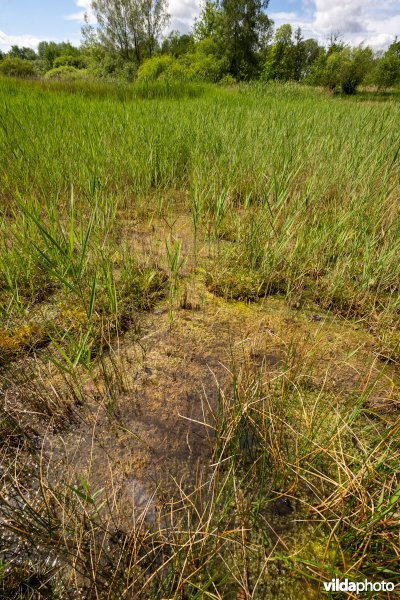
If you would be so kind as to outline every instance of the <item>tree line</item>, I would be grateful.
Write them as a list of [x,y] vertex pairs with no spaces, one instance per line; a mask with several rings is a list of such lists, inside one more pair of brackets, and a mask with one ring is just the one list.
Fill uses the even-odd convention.
[[200,81],[231,83],[238,81],[258,79],[264,81],[297,81],[352,95],[361,84],[374,86],[381,91],[400,84],[400,42],[396,37],[386,51],[375,52],[368,46],[349,47],[335,34],[324,45],[311,38],[305,38],[300,28],[294,30],[289,23],[276,28],[267,13],[269,0],[204,0],[200,14],[189,33],[185,34],[173,31],[163,36],[170,19],[167,0],[93,0],[91,6],[97,21],[97,26],[90,25],[87,19],[82,31],[82,42],[79,48],[69,43],[41,42],[36,51],[26,47],[13,46],[6,54],[0,53],[0,74],[24,77],[43,76],[48,79],[80,79],[93,78],[148,81],[161,80]]

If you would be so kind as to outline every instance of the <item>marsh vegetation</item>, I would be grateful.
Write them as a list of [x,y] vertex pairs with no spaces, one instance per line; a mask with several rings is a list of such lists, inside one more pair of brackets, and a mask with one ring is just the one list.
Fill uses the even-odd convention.
[[323,582],[334,577],[399,582],[399,501],[400,221],[399,138],[400,104],[396,95],[347,98],[292,84],[258,83],[219,87],[203,83],[142,82],[132,85],[95,82],[0,81],[0,595],[6,598],[285,598],[320,598]]

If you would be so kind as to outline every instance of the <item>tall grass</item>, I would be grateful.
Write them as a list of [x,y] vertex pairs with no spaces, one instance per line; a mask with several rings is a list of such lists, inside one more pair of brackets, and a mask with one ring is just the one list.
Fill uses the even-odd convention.
[[[400,160],[398,134],[400,104],[393,102],[369,104],[333,98],[314,90],[301,91],[293,86],[269,86],[261,89],[243,88],[239,91],[208,89],[198,98],[181,98],[178,104],[173,96],[163,98],[154,91],[154,100],[127,98],[119,103],[110,95],[102,98],[60,93],[50,95],[36,83],[17,84],[3,80],[1,88],[1,172],[3,207],[13,206],[14,198],[33,194],[41,198],[68,197],[73,183],[77,198],[88,201],[95,193],[118,200],[128,208],[135,208],[146,198],[172,189],[189,191],[195,202],[195,230],[200,217],[198,209],[206,212],[211,223],[210,233],[234,239],[235,246],[226,248],[226,263],[234,272],[238,263],[275,287],[278,279],[288,295],[300,295],[305,290],[326,306],[337,305],[339,310],[366,313],[386,307],[397,311],[399,271],[397,258],[399,247],[398,169]],[[146,202],[147,210],[152,211],[152,203]]]
[[[177,481],[168,499],[156,489],[144,512],[133,515],[133,526],[128,531],[114,484],[97,490],[86,473],[78,473],[73,464],[52,462],[51,439],[62,443],[67,428],[90,427],[92,449],[103,445],[95,430],[99,414],[106,414],[102,422],[126,429],[118,401],[127,395],[133,402],[142,384],[150,387],[159,374],[136,365],[123,344],[136,344],[145,356],[144,338],[161,333],[163,308],[152,315],[154,330],[141,337],[142,313],[167,300],[170,320],[176,316],[178,335],[196,331],[199,322],[181,316],[180,309],[200,308],[199,302],[178,301],[191,285],[207,297],[207,290],[224,298],[256,302],[269,294],[282,294],[294,309],[319,306],[356,320],[375,334],[374,352],[397,370],[400,353],[399,103],[349,100],[292,85],[242,86],[236,89],[168,84],[123,86],[94,83],[17,82],[0,80],[0,465],[0,542],[4,564],[0,564],[0,592],[6,597],[169,598],[258,598],[319,597],[321,581],[334,577],[395,579],[398,562],[399,426],[391,411],[381,412],[370,403],[372,368],[356,393],[339,395],[313,377],[313,364],[302,345],[288,342],[281,362],[272,370],[264,361],[257,368],[249,355],[232,350],[232,364],[224,365],[230,385],[220,385],[216,398],[205,397],[202,424],[213,456],[189,482]],[[161,351],[173,356],[175,351],[161,340]],[[174,327],[159,336],[173,340]],[[157,514],[151,525],[145,513]],[[213,299],[221,311],[225,303]],[[171,390],[178,384],[171,374]]]

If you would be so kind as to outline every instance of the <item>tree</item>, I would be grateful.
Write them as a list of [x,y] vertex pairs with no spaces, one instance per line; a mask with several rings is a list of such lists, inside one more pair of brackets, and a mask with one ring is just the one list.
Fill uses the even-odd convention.
[[234,77],[248,79],[256,74],[258,65],[257,52],[262,49],[271,30],[272,23],[265,12],[270,0],[221,0],[221,10],[220,27],[223,49],[229,63],[229,71]]
[[60,43],[43,41],[38,44],[38,54],[42,70],[46,72],[52,69],[56,60],[60,57],[65,56],[73,57],[77,59],[81,58],[81,50],[68,42],[62,42]]
[[274,44],[268,49],[267,56],[264,68],[264,77],[268,80],[274,80],[287,81],[294,78],[294,46],[292,38],[292,28],[290,24],[284,24],[277,29],[274,36]]
[[0,63],[0,74],[12,77],[27,78],[32,78],[36,76],[36,71],[34,66],[33,61],[19,58],[18,57],[12,58],[6,57]]
[[62,54],[54,60],[53,64],[53,68],[57,68],[66,66],[69,67],[73,67],[77,69],[81,69],[85,67],[85,61],[83,57],[78,55]]
[[363,81],[367,73],[373,67],[373,51],[368,47],[360,47],[352,49],[348,47],[333,51],[322,54],[316,63],[314,71],[309,81],[318,85],[322,85],[335,92],[339,87],[342,92],[348,95],[354,94],[357,88]]
[[23,60],[28,60],[35,61],[38,57],[36,53],[32,48],[28,47],[20,47],[17,45],[12,45],[10,50],[8,53],[8,58],[19,58]]
[[393,54],[399,58],[400,58],[400,40],[398,40],[397,35],[395,39],[389,47],[387,52]]
[[314,39],[310,38],[302,41],[303,55],[303,59],[302,78],[306,77],[310,74],[315,63],[324,52],[324,48],[318,44],[318,42]]
[[58,44],[54,42],[49,42],[43,41],[38,44],[38,52],[39,58],[43,66],[43,70],[47,71],[53,68],[53,63],[55,59],[60,55]]
[[248,79],[258,74],[262,50],[265,50],[272,34],[272,22],[265,13],[270,0],[203,0],[200,16],[194,21],[193,34],[195,40],[213,39],[218,45],[220,56],[225,57],[229,65],[229,73],[238,79]]
[[169,21],[170,17],[167,11],[167,0],[141,0],[142,15],[144,20],[144,31],[145,29],[144,42],[148,56],[151,57],[156,49],[159,39]]
[[327,55],[344,50],[346,47],[346,45],[342,39],[339,33],[331,33],[328,39]]
[[162,44],[162,54],[169,54],[176,58],[178,58],[189,51],[193,49],[194,43],[193,36],[186,34],[181,34],[177,31],[172,31],[164,40]]
[[97,31],[100,42],[110,50],[119,53],[125,61],[134,58],[140,64],[144,51],[149,57],[153,54],[158,42],[160,35],[170,19],[167,10],[167,0],[92,0],[91,6],[97,19],[98,25]]
[[303,38],[301,29],[302,28],[298,27],[295,32],[294,37],[293,60],[293,79],[299,82],[302,77],[304,64],[305,55],[304,38]]
[[208,38],[212,38],[214,39],[219,38],[222,13],[218,0],[204,0],[202,4],[199,18],[196,17],[193,28],[193,34],[196,41]]
[[357,88],[363,81],[369,69],[371,69],[373,65],[373,51],[368,47],[358,46],[360,47],[354,48],[350,51],[350,64],[343,68],[340,75],[342,80],[340,82],[342,90],[345,94],[354,94]]
[[376,65],[371,78],[371,82],[379,88],[377,89],[386,89],[397,85],[400,81],[400,43],[395,40],[390,46],[388,50],[376,61]]

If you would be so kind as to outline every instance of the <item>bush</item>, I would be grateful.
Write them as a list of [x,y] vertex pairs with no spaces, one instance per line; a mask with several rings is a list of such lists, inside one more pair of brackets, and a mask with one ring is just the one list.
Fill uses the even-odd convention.
[[216,53],[216,47],[214,41],[206,39],[198,44],[194,53],[186,54],[179,59],[175,59],[171,56],[167,55],[163,55],[145,60],[138,70],[137,79],[139,83],[159,81],[216,82],[220,80],[227,72],[227,62],[225,58],[219,58]]
[[161,81],[190,82],[192,79],[191,75],[185,65],[181,60],[174,60],[168,68],[160,75],[158,80]]
[[0,62],[0,74],[13,77],[27,78],[31,78],[36,76],[36,70],[34,65],[31,61],[23,59],[17,58],[6,58]]
[[237,80],[229,73],[225,75],[224,75],[220,81],[219,80],[219,85],[223,86],[224,87],[230,87],[237,84]]
[[224,57],[221,58],[217,44],[212,38],[205,38],[196,45],[195,52],[187,55],[182,58],[189,74],[189,78],[194,81],[217,82],[228,72],[228,60]]
[[176,62],[175,59],[168,55],[162,55],[145,60],[138,70],[137,75],[137,82],[148,82],[157,80]]
[[69,81],[74,80],[78,80],[87,78],[87,71],[82,69],[78,69],[72,66],[62,66],[52,69],[45,74],[44,78],[48,80],[67,80]]
[[373,66],[373,54],[370,48],[360,48],[351,49],[346,47],[321,56],[307,80],[310,83],[323,86],[333,91],[340,89],[345,94],[350,95],[355,93],[357,88],[363,81],[368,71]]
[[57,68],[67,66],[71,66],[77,69],[81,69],[85,67],[84,61],[81,56],[67,55],[61,55],[54,60],[53,64],[53,68]]
[[137,68],[137,63],[132,61],[126,61],[123,66],[120,72],[121,72],[121,77],[118,78],[123,80],[130,83],[132,82],[136,79],[138,67]]
[[400,57],[396,55],[396,53],[392,51],[387,51],[377,62],[371,77],[371,83],[375,85],[380,89],[387,90],[385,89],[393,87],[400,82]]
[[193,81],[200,81],[213,83],[217,82],[226,74],[227,70],[228,64],[225,58],[220,59],[212,55],[200,55],[196,54],[185,56],[189,78]]

